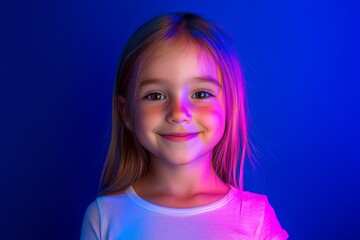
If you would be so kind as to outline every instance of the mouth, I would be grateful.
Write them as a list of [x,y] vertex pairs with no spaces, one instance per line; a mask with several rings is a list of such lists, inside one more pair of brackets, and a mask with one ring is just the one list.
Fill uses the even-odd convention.
[[196,133],[175,133],[163,134],[159,134],[159,135],[167,140],[175,142],[185,142],[190,140],[197,136],[200,133],[198,132]]

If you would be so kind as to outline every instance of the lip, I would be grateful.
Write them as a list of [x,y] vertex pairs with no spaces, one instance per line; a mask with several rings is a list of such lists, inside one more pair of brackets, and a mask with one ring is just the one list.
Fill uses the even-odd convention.
[[159,134],[159,135],[167,140],[175,142],[185,142],[190,140],[197,136],[200,133],[198,132],[194,133],[175,133]]

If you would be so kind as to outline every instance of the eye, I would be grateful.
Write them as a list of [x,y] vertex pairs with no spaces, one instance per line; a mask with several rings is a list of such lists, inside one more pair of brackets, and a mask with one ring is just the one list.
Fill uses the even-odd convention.
[[215,96],[209,93],[210,92],[203,91],[199,91],[195,93],[192,95],[192,98],[200,99],[204,99]]
[[154,101],[163,100],[165,99],[165,97],[162,93],[158,92],[154,92],[152,93],[151,93],[145,96],[144,98],[148,100]]

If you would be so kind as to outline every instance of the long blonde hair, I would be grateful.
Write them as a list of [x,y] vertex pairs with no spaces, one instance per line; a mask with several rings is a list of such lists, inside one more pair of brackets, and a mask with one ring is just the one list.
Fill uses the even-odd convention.
[[119,65],[115,83],[113,95],[112,130],[111,141],[102,173],[99,189],[99,195],[109,195],[123,192],[136,181],[146,174],[150,165],[149,156],[147,150],[143,148],[136,138],[134,133],[126,128],[119,112],[119,108],[117,99],[120,94],[125,100],[125,109],[133,119],[134,113],[131,108],[134,102],[140,79],[144,73],[145,65],[161,44],[170,41],[185,39],[185,41],[194,43],[199,47],[209,52],[217,63],[221,71],[224,84],[224,93],[226,97],[226,124],[223,137],[215,147],[213,151],[212,164],[215,171],[222,181],[239,189],[243,189],[243,174],[244,162],[249,153],[247,129],[247,123],[245,85],[239,61],[232,42],[229,36],[220,26],[192,13],[174,13],[158,16],[148,21],[133,33],[124,48]]

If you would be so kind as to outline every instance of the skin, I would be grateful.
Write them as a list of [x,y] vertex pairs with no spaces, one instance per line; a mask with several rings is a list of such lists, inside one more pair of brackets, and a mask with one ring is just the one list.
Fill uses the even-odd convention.
[[[132,186],[139,196],[148,201],[158,205],[170,207],[192,207],[204,205],[219,199],[228,193],[229,187],[216,175],[211,163],[212,151],[223,135],[225,127],[225,100],[223,94],[221,78],[219,68],[210,55],[192,45],[179,47],[165,46],[166,51],[152,60],[146,74],[146,80],[140,85],[140,89],[135,106],[137,114],[131,127],[137,138],[144,148],[150,152],[151,165],[149,173]],[[120,103],[124,106],[124,99],[119,98]]]

